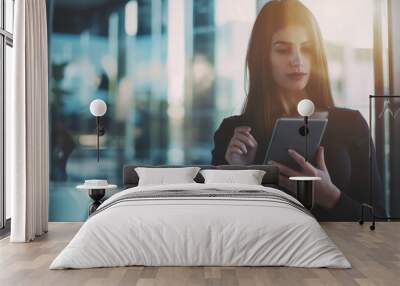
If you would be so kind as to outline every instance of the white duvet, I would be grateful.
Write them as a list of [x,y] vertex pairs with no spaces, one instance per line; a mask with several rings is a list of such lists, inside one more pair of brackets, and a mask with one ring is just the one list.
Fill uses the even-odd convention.
[[290,205],[260,199],[232,198],[159,198],[135,201],[125,201],[113,204],[117,199],[132,192],[175,190],[203,190],[209,188],[220,190],[261,190],[283,196],[298,203],[294,198],[277,189],[260,186],[229,184],[195,184],[188,184],[138,187],[125,190],[111,197],[99,207],[103,210],[87,220],[72,240],[50,265],[50,269],[103,267],[135,265],[156,266],[192,266],[196,265],[233,266],[280,266],[350,268],[350,264],[344,256],[313,217]]

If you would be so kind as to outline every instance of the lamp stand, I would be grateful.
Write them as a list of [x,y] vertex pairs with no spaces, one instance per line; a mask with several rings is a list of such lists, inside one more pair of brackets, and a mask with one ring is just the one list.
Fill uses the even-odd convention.
[[100,134],[99,134],[100,132],[99,131],[100,117],[96,116],[96,125],[97,141],[97,162],[99,162],[99,138]]
[[306,116],[304,117],[305,125],[305,129],[304,133],[305,135],[305,161],[308,162],[308,132],[309,134],[308,129],[308,116]]

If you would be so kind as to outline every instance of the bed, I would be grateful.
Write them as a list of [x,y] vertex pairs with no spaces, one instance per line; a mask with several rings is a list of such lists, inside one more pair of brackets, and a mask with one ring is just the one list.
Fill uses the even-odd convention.
[[109,267],[136,265],[153,266],[276,266],[350,268],[350,263],[332,241],[307,209],[291,196],[280,190],[278,186],[279,172],[275,166],[199,166],[203,169],[258,169],[267,171],[262,179],[262,185],[215,184],[205,184],[200,173],[195,178],[196,183],[143,186],[138,186],[138,176],[134,169],[138,166],[125,166],[123,176],[124,190],[107,199],[84,224],[72,240],[52,262],[50,269]]

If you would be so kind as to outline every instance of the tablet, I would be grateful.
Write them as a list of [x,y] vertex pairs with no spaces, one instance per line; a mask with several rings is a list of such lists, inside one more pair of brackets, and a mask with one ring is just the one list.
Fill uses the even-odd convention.
[[[279,118],[275,123],[272,135],[266,154],[264,161],[264,164],[271,160],[284,164],[292,169],[299,170],[300,166],[297,163],[288,153],[288,149],[292,149],[304,157],[305,156],[306,140],[304,133],[304,118]],[[316,151],[320,144],[328,121],[327,119],[308,119],[308,126],[309,133],[308,140],[308,161],[315,165],[314,159]]]

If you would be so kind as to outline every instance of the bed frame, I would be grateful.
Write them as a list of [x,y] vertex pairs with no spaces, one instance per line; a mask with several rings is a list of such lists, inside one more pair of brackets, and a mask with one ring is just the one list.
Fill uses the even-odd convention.
[[[270,186],[275,188],[279,188],[278,184],[279,182],[279,171],[278,167],[271,165],[248,165],[244,166],[234,165],[221,165],[217,166],[209,165],[184,165],[186,166],[178,165],[172,165],[167,166],[165,165],[161,166],[137,165],[125,165],[123,169],[123,188],[125,189],[137,186],[139,179],[138,175],[134,169],[137,167],[146,167],[150,168],[163,167],[169,167],[173,168],[184,167],[191,167],[196,166],[202,169],[212,169],[233,170],[237,170],[244,169],[242,170],[255,169],[267,171],[262,180],[262,185],[266,186]],[[198,173],[194,180],[199,183],[204,183],[204,179],[200,173]]]

